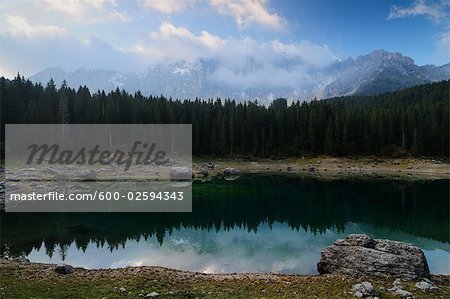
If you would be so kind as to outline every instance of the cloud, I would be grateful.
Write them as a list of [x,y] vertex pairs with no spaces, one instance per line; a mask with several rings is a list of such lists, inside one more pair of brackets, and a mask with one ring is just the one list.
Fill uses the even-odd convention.
[[450,26],[448,26],[447,30],[441,33],[435,43],[435,48],[432,59],[438,64],[447,63],[450,61]]
[[57,37],[61,37],[67,35],[67,30],[63,27],[48,25],[43,26],[39,25],[32,26],[23,16],[15,15],[6,15],[5,17],[7,25],[3,32],[18,38],[24,37],[28,38]]
[[172,14],[172,13],[184,10],[192,6],[195,2],[195,0],[184,0],[180,1],[172,0],[140,0],[140,4],[145,8],[155,10],[165,14]]
[[438,22],[448,14],[445,8],[446,5],[442,5],[438,3],[431,4],[427,4],[425,0],[416,0],[411,7],[403,8],[396,6],[392,6],[390,13],[388,17],[388,20],[399,18],[411,17],[420,16],[425,16],[434,21]]
[[115,0],[69,0],[65,1],[53,0],[40,0],[35,3],[39,8],[43,8],[44,10],[60,14],[74,22],[81,23],[104,23],[116,21],[120,21],[125,22],[130,20],[131,18],[126,12],[115,10],[117,5]]
[[317,73],[317,69],[330,64],[338,59],[326,45],[320,45],[307,41],[301,41],[297,43],[285,43],[279,40],[265,41],[260,41],[247,37],[236,38],[232,37],[223,38],[205,31],[195,34],[186,28],[176,26],[168,22],[163,22],[160,26],[158,31],[151,32],[147,41],[138,44],[126,50],[139,56],[149,64],[170,63],[182,60],[192,64],[196,63],[198,59],[211,59],[217,62],[216,68],[211,80],[216,83],[229,85],[235,87],[253,87],[257,86],[274,87],[297,87],[309,84],[314,84],[317,78],[313,75]]
[[103,40],[93,37],[81,39],[75,37],[69,34],[61,38],[53,38],[49,39],[37,38],[17,38],[10,35],[0,35],[0,57],[2,57],[2,72],[0,75],[5,75],[11,78],[19,71],[26,76],[30,76],[49,67],[57,66],[67,70],[75,70],[80,68],[91,69],[102,69],[122,71],[125,72],[134,70],[143,62],[141,58],[135,55],[118,50]]
[[233,16],[236,22],[241,29],[255,23],[270,28],[279,30],[284,28],[286,23],[285,19],[276,13],[269,12],[267,6],[267,0],[245,0],[247,1],[239,0],[210,0],[210,4],[221,14]]
[[438,35],[433,36],[434,42],[434,49],[431,58],[432,62],[438,64],[447,63],[450,59],[450,2],[447,0],[443,0],[431,3],[424,0],[416,0],[411,7],[401,8],[397,6],[392,6],[388,19],[389,20],[408,17],[424,16],[432,21],[439,28]]
[[202,31],[198,36],[194,34],[186,28],[182,27],[178,27],[169,22],[163,22],[160,26],[158,31],[150,32],[148,40],[124,50],[136,53],[144,57],[148,63],[171,62],[179,60],[194,61],[200,58],[207,58],[213,56],[214,51],[221,46],[225,46],[225,41],[218,37],[206,31]]

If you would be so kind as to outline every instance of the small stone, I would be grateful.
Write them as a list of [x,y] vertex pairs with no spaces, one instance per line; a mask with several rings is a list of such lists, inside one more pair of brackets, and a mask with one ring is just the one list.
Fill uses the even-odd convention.
[[95,171],[93,170],[84,170],[80,172],[79,171],[79,175],[82,180],[87,181],[96,181],[97,179],[97,175]]
[[193,175],[192,169],[191,169],[187,167],[173,167],[170,171],[170,180],[175,181],[187,181],[191,180],[194,174]]
[[388,290],[389,291],[395,295],[398,296],[405,298],[412,298],[412,293],[409,292],[398,287],[394,286],[394,287]]
[[120,290],[119,291],[122,293],[126,293],[127,292],[126,288],[122,287],[118,289]]
[[159,293],[158,293],[154,291],[150,293],[145,296],[144,299],[154,299],[159,297]]
[[393,285],[393,286],[397,287],[401,287],[402,283],[402,280],[398,278],[394,280]]
[[55,267],[54,271],[59,274],[63,274],[64,275],[69,274],[73,272],[73,267],[64,263],[62,264],[60,264]]
[[30,262],[29,259],[25,258],[27,257],[19,256],[21,257],[14,258],[13,261],[15,262],[24,263],[28,263]]
[[430,283],[425,281],[422,281],[415,284],[416,288],[420,289],[425,292],[430,292],[438,289],[437,287]]
[[358,298],[372,297],[378,295],[378,293],[371,283],[369,282],[363,282],[352,286],[351,292]]

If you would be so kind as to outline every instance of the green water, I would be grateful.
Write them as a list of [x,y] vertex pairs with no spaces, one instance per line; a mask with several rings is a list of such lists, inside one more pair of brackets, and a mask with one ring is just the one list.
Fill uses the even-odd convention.
[[391,180],[341,180],[327,181],[314,179],[277,176],[248,176],[232,181],[217,179],[206,182],[193,182],[193,213],[83,213],[1,213],[0,217],[1,225],[0,249],[3,256],[27,256],[31,261],[59,263],[63,260],[67,263],[88,268],[103,268],[139,265],[155,265],[202,272],[245,272],[316,273],[316,265],[322,248],[350,233],[366,233],[377,238],[386,238],[413,243],[423,249],[433,273],[450,273],[449,208],[449,180],[423,181],[412,182]]

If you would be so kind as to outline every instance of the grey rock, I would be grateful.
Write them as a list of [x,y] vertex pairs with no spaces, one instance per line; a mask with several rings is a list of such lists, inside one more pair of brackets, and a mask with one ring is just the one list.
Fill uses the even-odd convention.
[[63,274],[64,275],[69,274],[73,272],[73,267],[64,263],[63,264],[59,264],[55,267],[54,271],[59,274]]
[[174,181],[180,181],[191,180],[193,175],[193,173],[191,169],[187,167],[173,167],[170,172],[170,179]]
[[81,179],[87,181],[96,181],[97,179],[97,175],[95,171],[93,170],[82,170],[84,171],[80,171],[79,174],[78,174]]
[[56,174],[51,177],[52,180],[57,181],[64,180],[68,180],[68,176],[66,174],[61,172],[61,173]]
[[29,263],[30,261],[29,259],[23,256],[19,256],[21,257],[17,257],[12,259],[14,262],[25,263]]
[[41,171],[44,173],[54,175],[58,175],[60,174],[60,170],[59,172],[58,170],[51,167],[46,167]]
[[398,278],[394,280],[393,285],[395,287],[401,288],[402,286],[402,280]]
[[225,176],[239,176],[241,172],[238,169],[229,167],[224,169],[223,174]]
[[413,298],[412,293],[409,292],[405,290],[395,286],[392,288],[387,290],[390,292],[394,295],[399,296],[405,298]]
[[430,276],[428,265],[425,256],[421,249],[411,244],[388,240],[373,239],[366,235],[360,234],[352,234],[343,239],[339,239],[329,246],[322,250],[320,259],[317,265],[318,272],[321,274],[338,274],[356,277],[363,276],[392,277],[411,279],[421,278]]
[[159,293],[158,293],[154,291],[150,293],[145,296],[144,299],[154,299],[159,297]]
[[0,210],[4,210],[5,208],[5,191],[4,182],[0,182]]
[[420,289],[425,292],[429,292],[434,291],[440,289],[431,283],[424,281],[419,281],[421,282],[417,282],[415,286],[416,286],[416,288]]
[[376,290],[370,282],[364,282],[357,284],[353,285],[351,290],[354,295],[358,298],[361,298],[372,297],[378,296],[378,292]]
[[207,177],[209,175],[208,168],[202,168],[200,171],[200,172],[203,177]]

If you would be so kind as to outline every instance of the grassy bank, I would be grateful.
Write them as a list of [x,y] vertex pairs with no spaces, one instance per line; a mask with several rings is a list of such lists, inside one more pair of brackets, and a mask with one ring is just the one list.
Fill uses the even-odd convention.
[[[386,290],[391,287],[394,279],[359,278],[357,279],[338,276],[282,275],[264,274],[232,274],[224,275],[195,273],[168,269],[157,267],[131,267],[120,269],[87,270],[80,268],[76,268],[73,273],[66,275],[56,274],[53,270],[55,265],[13,262],[0,259],[0,298],[139,298],[139,294],[158,293],[160,298],[357,298],[349,292],[352,285],[362,281],[370,281],[380,293],[382,298],[396,298]],[[450,276],[432,276],[432,282],[439,287],[439,291],[431,293],[426,293],[415,288],[415,281],[403,282],[404,288],[413,293],[415,298],[450,298]]]

